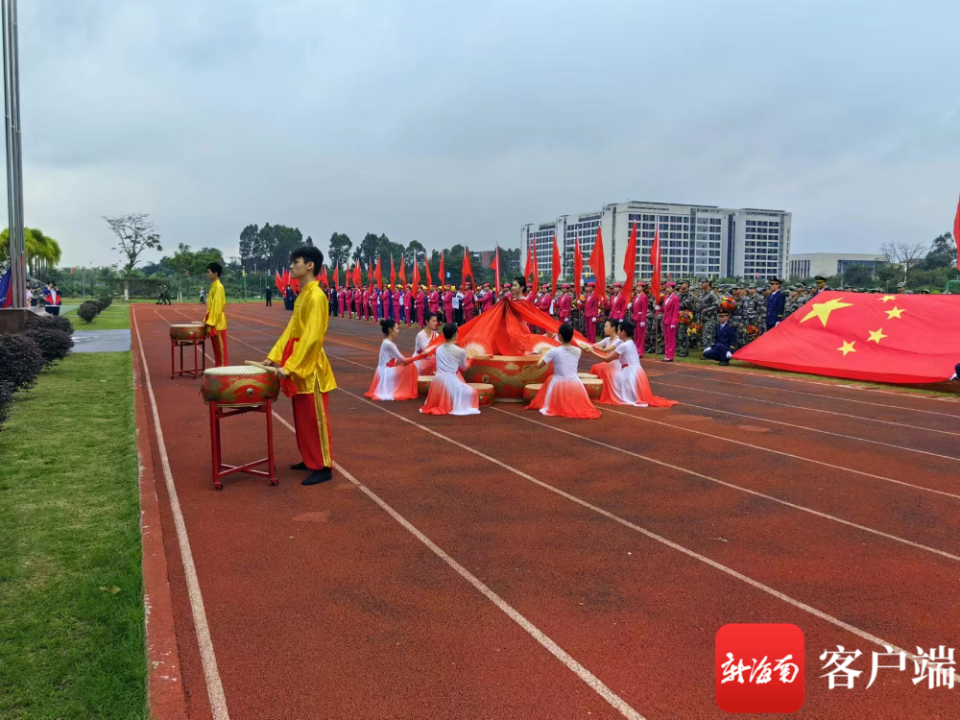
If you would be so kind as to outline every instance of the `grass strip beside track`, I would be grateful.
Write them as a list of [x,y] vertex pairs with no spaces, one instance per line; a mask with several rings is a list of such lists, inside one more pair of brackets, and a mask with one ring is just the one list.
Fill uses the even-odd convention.
[[36,388],[19,395],[4,432],[0,436],[0,623],[0,718],[145,718],[146,673],[138,489],[138,472],[130,353],[75,354],[41,376]]

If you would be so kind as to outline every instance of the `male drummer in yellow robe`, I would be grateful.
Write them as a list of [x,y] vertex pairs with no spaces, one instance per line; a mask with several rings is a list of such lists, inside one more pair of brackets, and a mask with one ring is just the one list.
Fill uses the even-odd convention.
[[225,292],[220,279],[223,270],[222,265],[216,262],[211,262],[207,268],[207,276],[212,281],[207,300],[207,312],[204,319],[204,323],[207,327],[207,334],[211,340],[216,367],[222,367],[228,365],[227,337],[226,336],[227,324],[224,312],[225,308]]
[[305,246],[291,252],[290,277],[299,281],[302,289],[293,308],[293,314],[284,332],[269,354],[265,365],[277,367],[284,393],[292,398],[297,442],[303,461],[291,467],[313,471],[301,484],[314,485],[331,479],[333,466],[328,408],[328,394],[337,388],[334,376],[324,349],[324,342],[329,320],[328,301],[326,295],[317,282],[317,274],[324,261],[323,253],[315,247]]

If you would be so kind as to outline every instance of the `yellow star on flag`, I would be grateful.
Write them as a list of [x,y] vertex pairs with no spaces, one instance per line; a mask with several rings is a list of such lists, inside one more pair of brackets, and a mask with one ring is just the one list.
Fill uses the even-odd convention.
[[891,295],[884,295],[881,300],[884,303],[891,300],[895,300],[897,296]]
[[826,327],[828,319],[832,311],[847,307],[852,307],[852,304],[842,302],[842,298],[836,298],[827,302],[821,303],[815,303],[812,310],[804,317],[800,321],[801,324],[812,318],[819,318],[823,326]]
[[889,319],[895,318],[900,319],[902,314],[905,311],[895,306],[892,310],[888,311],[884,311],[887,313]]
[[873,341],[879,344],[881,340],[886,338],[889,336],[882,334],[882,327],[876,331],[868,331],[870,338],[869,336],[868,342]]
[[856,352],[854,345],[856,341],[843,341],[843,346],[837,350],[843,352],[844,358],[849,353]]

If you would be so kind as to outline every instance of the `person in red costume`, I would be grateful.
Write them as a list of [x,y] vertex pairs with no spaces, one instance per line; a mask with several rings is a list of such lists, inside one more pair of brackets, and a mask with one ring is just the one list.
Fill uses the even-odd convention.
[[566,323],[570,322],[572,311],[572,297],[570,293],[570,284],[563,284],[561,291],[558,295],[556,303],[557,307],[557,314],[558,320],[562,323]]
[[585,330],[584,334],[588,342],[592,343],[596,342],[597,316],[598,318],[599,304],[598,299],[594,291],[595,283],[587,283],[586,288],[586,296],[584,300],[583,310],[585,325]]
[[405,287],[403,295],[403,303],[404,315],[408,327],[410,327],[413,321],[412,314],[414,308],[413,301],[413,293],[410,285],[408,283]]
[[541,311],[549,315],[551,314],[551,308],[553,304],[553,298],[549,292],[545,289],[538,300],[538,306]]
[[421,286],[416,289],[416,294],[414,299],[417,317],[417,325],[422,328],[424,325],[424,318],[428,308],[427,297],[424,286]]
[[453,286],[446,286],[442,296],[442,300],[443,318],[445,323],[450,323],[454,322],[454,312],[453,301],[454,295]]
[[431,285],[429,290],[428,303],[429,311],[438,315],[440,311],[440,295],[435,285]]
[[490,283],[485,283],[480,298],[480,313],[486,312],[492,308],[497,299],[491,288]]
[[643,358],[646,335],[646,322],[648,306],[648,297],[645,291],[647,283],[643,282],[637,283],[636,296],[631,306],[632,320],[636,326],[635,335],[635,343],[640,357]]
[[627,308],[627,298],[623,295],[621,283],[614,284],[614,295],[611,301],[610,317],[619,321],[623,320],[626,314]]
[[402,295],[399,284],[393,285],[392,300],[392,313],[387,316],[399,323],[400,319],[400,310],[402,299]]
[[666,295],[663,305],[663,315],[662,320],[664,339],[664,355],[663,362],[672,362],[674,358],[677,336],[677,329],[679,317],[679,308],[680,304],[679,299],[674,291],[675,287],[675,283],[671,281],[666,284]]
[[461,301],[461,307],[463,315],[463,319],[464,323],[470,322],[474,318],[475,302],[475,297],[471,283],[467,283],[464,287],[462,300]]

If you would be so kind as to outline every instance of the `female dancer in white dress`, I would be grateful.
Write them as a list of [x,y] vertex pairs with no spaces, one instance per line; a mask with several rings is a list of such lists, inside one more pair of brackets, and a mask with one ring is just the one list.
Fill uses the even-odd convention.
[[[619,321],[608,317],[605,321],[603,330],[605,336],[600,342],[593,345],[592,347],[598,350],[614,351],[623,341],[618,337]],[[590,367],[590,372],[598,377],[603,381],[605,385],[612,382],[620,367],[619,361],[614,361],[597,363]]]
[[582,381],[577,375],[578,365],[582,350],[570,344],[574,333],[572,326],[566,322],[559,327],[559,334],[562,344],[549,350],[539,361],[538,367],[551,362],[555,371],[543,386],[526,409],[538,409],[542,415],[587,419],[596,419],[600,417],[600,411],[592,404]]
[[443,328],[444,343],[437,348],[436,353],[437,370],[425,403],[420,412],[424,414],[439,415],[453,415],[458,416],[479,414],[479,395],[477,390],[468,385],[458,374],[459,370],[468,368],[469,362],[465,350],[456,345],[458,329],[455,323],[446,323]]
[[411,359],[405,358],[396,346],[395,341],[399,334],[400,329],[395,320],[383,319],[380,324],[385,337],[380,348],[378,365],[370,387],[365,396],[375,400],[385,401],[417,399],[418,395],[417,380],[417,370]]
[[[419,355],[440,335],[437,331],[438,323],[438,319],[436,313],[427,311],[425,318],[425,325],[417,334],[415,342],[415,355]],[[433,375],[436,371],[436,360],[434,356],[430,356],[415,361],[419,376],[426,376]]]
[[619,360],[620,368],[614,376],[612,383],[604,382],[600,403],[618,405],[632,405],[638,407],[671,407],[678,402],[654,396],[646,375],[641,366],[638,350],[633,340],[635,325],[631,320],[624,320],[620,322],[618,334],[621,342],[612,353],[606,354],[591,347],[587,349],[603,361]]

